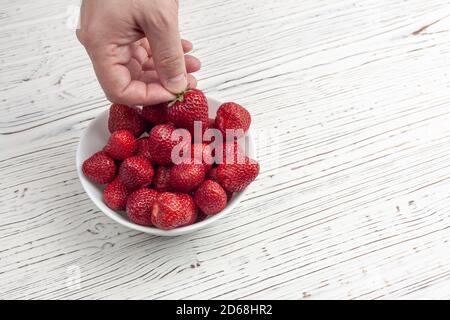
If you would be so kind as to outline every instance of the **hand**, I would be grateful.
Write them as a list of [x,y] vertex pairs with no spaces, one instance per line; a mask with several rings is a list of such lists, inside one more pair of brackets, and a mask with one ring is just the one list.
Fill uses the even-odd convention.
[[77,37],[84,46],[93,64],[96,75],[108,99],[113,102],[131,105],[152,105],[174,99],[176,94],[185,90],[188,86],[192,88],[196,86],[196,80],[190,73],[200,70],[200,62],[195,57],[183,54],[192,50],[192,44],[188,41],[180,39],[178,24],[178,0],[83,0],[80,17],[80,28],[77,32]]

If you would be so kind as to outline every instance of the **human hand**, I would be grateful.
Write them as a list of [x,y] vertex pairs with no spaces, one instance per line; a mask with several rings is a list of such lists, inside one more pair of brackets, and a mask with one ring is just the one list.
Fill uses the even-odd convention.
[[183,54],[192,50],[192,44],[188,41],[180,39],[178,24],[178,0],[83,0],[80,17],[80,29],[76,31],[78,39],[84,46],[93,64],[96,75],[108,99],[113,102],[131,105],[151,105],[175,99],[175,94],[180,93],[188,87],[195,88],[196,80],[190,73],[200,70],[200,63],[198,59],[192,56]]

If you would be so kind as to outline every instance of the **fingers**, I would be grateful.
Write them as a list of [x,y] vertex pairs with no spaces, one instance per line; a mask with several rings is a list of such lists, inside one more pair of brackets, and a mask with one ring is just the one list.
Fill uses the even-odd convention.
[[[137,79],[139,80],[146,83],[156,82],[159,83],[159,76],[156,71],[146,71],[141,73],[140,77]],[[197,86],[197,82],[196,78],[192,75],[188,73],[187,81],[188,79],[188,87],[191,88],[196,88]]]
[[186,68],[188,73],[191,73],[199,71],[201,67],[201,63],[200,60],[193,56],[189,55],[185,55],[185,60]]
[[[107,97],[111,102],[124,104],[132,106],[139,105],[152,105],[173,100],[176,96],[161,85],[159,75],[156,71],[148,71],[144,72],[140,71],[140,76],[137,76],[139,67],[139,63],[136,59],[132,59],[128,64],[124,65],[119,63],[113,64],[109,63],[108,58],[101,62],[98,61],[93,63],[99,81]],[[197,84],[197,80],[190,73],[187,77],[187,83],[186,87],[196,88]],[[137,74],[134,76],[130,73]]]
[[163,8],[159,8],[148,14],[142,16],[144,20],[141,24],[150,45],[155,66],[155,69],[159,75],[162,85],[169,91],[173,93],[178,93],[187,88],[187,75],[183,49],[180,37],[178,23],[178,8],[175,2],[167,1]]
[[[181,43],[182,47],[185,54],[191,52],[193,49],[193,45],[190,41],[183,39],[182,38]],[[146,50],[147,50],[148,56],[149,57],[153,56],[152,55],[152,52],[147,38],[144,38],[137,42]]]
[[[109,59],[98,61],[94,62],[94,68],[100,83],[107,97],[111,102],[124,104],[133,106],[136,105],[152,105],[173,100],[175,96],[160,84],[159,74],[155,71],[140,72],[140,76],[134,78],[130,72],[137,73],[139,66],[139,62],[133,58],[126,66],[120,63],[112,64],[110,63]],[[187,86],[194,89],[197,85],[197,80],[190,73],[187,77]]]
[[159,82],[155,82],[145,83],[141,81],[137,80],[132,80],[128,85],[122,92],[119,98],[117,103],[121,103],[129,105],[152,105],[172,100],[176,97],[165,89]]
[[111,102],[129,105],[149,105],[172,100],[176,97],[159,84],[161,83],[155,82],[145,83],[138,80],[133,80],[128,66],[115,62],[110,61],[110,59],[106,58],[100,61],[94,57],[93,62],[95,72],[102,87],[107,97]]
[[[144,38],[131,45],[133,54],[133,58],[135,58],[142,66],[142,70],[155,70],[154,62],[151,56],[151,50],[147,39]],[[198,71],[200,68],[200,61],[196,58],[192,57],[186,58],[185,54],[185,62],[188,73]],[[193,50],[193,44],[186,40],[182,40],[182,45],[184,53],[187,53]]]
[[181,42],[184,53],[188,53],[192,51],[193,49],[193,45],[190,41],[183,39],[182,38]]
[[132,56],[142,65],[144,65],[149,59],[148,53],[146,49],[143,46],[136,43],[135,42],[132,46]]
[[[199,60],[195,57],[190,55],[186,55],[184,56],[187,73],[191,73],[196,72],[201,69],[201,64]],[[144,71],[148,71],[155,70],[154,62],[153,59],[148,59],[143,65],[142,63],[142,68]]]
[[189,74],[188,75],[188,87],[192,89],[196,88],[197,86],[197,80],[193,75]]

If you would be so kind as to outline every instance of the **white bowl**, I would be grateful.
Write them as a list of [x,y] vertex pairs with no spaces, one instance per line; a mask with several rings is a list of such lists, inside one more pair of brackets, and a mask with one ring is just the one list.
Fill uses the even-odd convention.
[[[244,191],[235,193],[225,209],[216,215],[211,216],[200,222],[191,225],[169,230],[162,230],[152,227],[141,226],[130,221],[124,211],[118,212],[111,209],[103,202],[103,192],[104,186],[98,185],[91,182],[86,178],[82,172],[82,165],[85,160],[95,153],[102,149],[109,139],[110,134],[108,130],[108,119],[109,109],[102,112],[93,120],[89,124],[82,135],[77,150],[76,159],[78,176],[85,191],[97,207],[106,215],[120,224],[129,228],[146,233],[159,236],[176,236],[190,233],[207,226],[231,212],[239,203],[243,195]],[[240,143],[245,139],[248,155],[253,158],[255,154],[254,142],[249,131],[245,138],[241,139]],[[209,111],[210,118],[214,118],[221,103],[214,99],[208,97]]]

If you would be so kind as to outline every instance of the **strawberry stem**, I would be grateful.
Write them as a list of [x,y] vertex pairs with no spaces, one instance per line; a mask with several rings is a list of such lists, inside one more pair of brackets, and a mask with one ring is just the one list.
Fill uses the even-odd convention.
[[181,92],[177,94],[176,93],[176,98],[169,103],[168,106],[172,106],[173,105],[177,102],[183,102],[184,100],[184,94],[189,91],[190,91],[190,87],[188,86],[186,89]]

